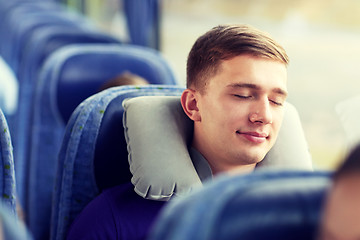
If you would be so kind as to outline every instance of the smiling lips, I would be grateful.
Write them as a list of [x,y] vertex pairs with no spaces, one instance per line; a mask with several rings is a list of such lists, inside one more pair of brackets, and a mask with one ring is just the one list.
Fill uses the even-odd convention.
[[261,143],[265,142],[268,136],[268,135],[264,133],[250,132],[241,132],[237,131],[237,134],[239,134],[243,136],[248,140],[251,142],[256,143]]

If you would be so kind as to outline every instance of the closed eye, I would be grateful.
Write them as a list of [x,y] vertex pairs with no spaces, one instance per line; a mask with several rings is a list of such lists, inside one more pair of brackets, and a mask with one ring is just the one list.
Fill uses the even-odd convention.
[[247,95],[241,95],[235,94],[234,96],[238,98],[244,99],[248,99],[252,97],[253,96]]
[[283,103],[281,102],[279,102],[269,99],[270,102],[278,106],[283,106]]

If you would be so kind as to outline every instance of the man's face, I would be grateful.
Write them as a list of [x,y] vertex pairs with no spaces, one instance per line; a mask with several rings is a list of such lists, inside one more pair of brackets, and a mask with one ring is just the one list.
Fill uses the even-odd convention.
[[330,191],[327,200],[324,211],[319,240],[356,240],[360,239],[360,193],[359,189],[360,181],[360,176],[357,174],[352,174],[345,177],[341,177],[334,185]]
[[254,166],[263,159],[266,154],[275,143],[283,118],[284,104],[287,94],[286,86],[287,78],[287,72],[286,67],[283,63],[265,58],[261,58],[248,55],[241,55],[229,60],[223,61],[217,74],[209,79],[204,92],[196,91],[197,105],[201,121],[195,121],[194,138],[193,146],[199,150],[209,162],[214,172],[229,171],[239,166],[250,165]]

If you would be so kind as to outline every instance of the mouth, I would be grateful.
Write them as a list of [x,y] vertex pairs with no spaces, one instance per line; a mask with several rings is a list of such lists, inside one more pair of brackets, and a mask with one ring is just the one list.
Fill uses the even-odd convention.
[[244,137],[244,138],[253,143],[262,143],[266,141],[269,137],[269,135],[265,133],[253,132],[244,132],[236,131],[237,134]]

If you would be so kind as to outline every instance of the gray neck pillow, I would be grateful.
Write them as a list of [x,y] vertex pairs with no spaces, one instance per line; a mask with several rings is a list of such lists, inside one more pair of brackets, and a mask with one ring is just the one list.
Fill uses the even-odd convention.
[[[147,199],[156,200],[167,201],[174,195],[183,195],[188,193],[193,188],[202,185],[189,155],[188,147],[191,140],[193,129],[193,122],[186,115],[183,111],[180,101],[180,97],[166,96],[144,96],[127,99],[123,101],[124,113],[123,122],[128,149],[130,170],[133,176],[131,180],[135,188],[134,189],[137,194]],[[257,167],[266,168],[276,168],[306,170],[312,170],[312,162],[299,117],[298,113],[293,105],[286,103],[283,124],[280,130],[277,142],[264,159]]]

